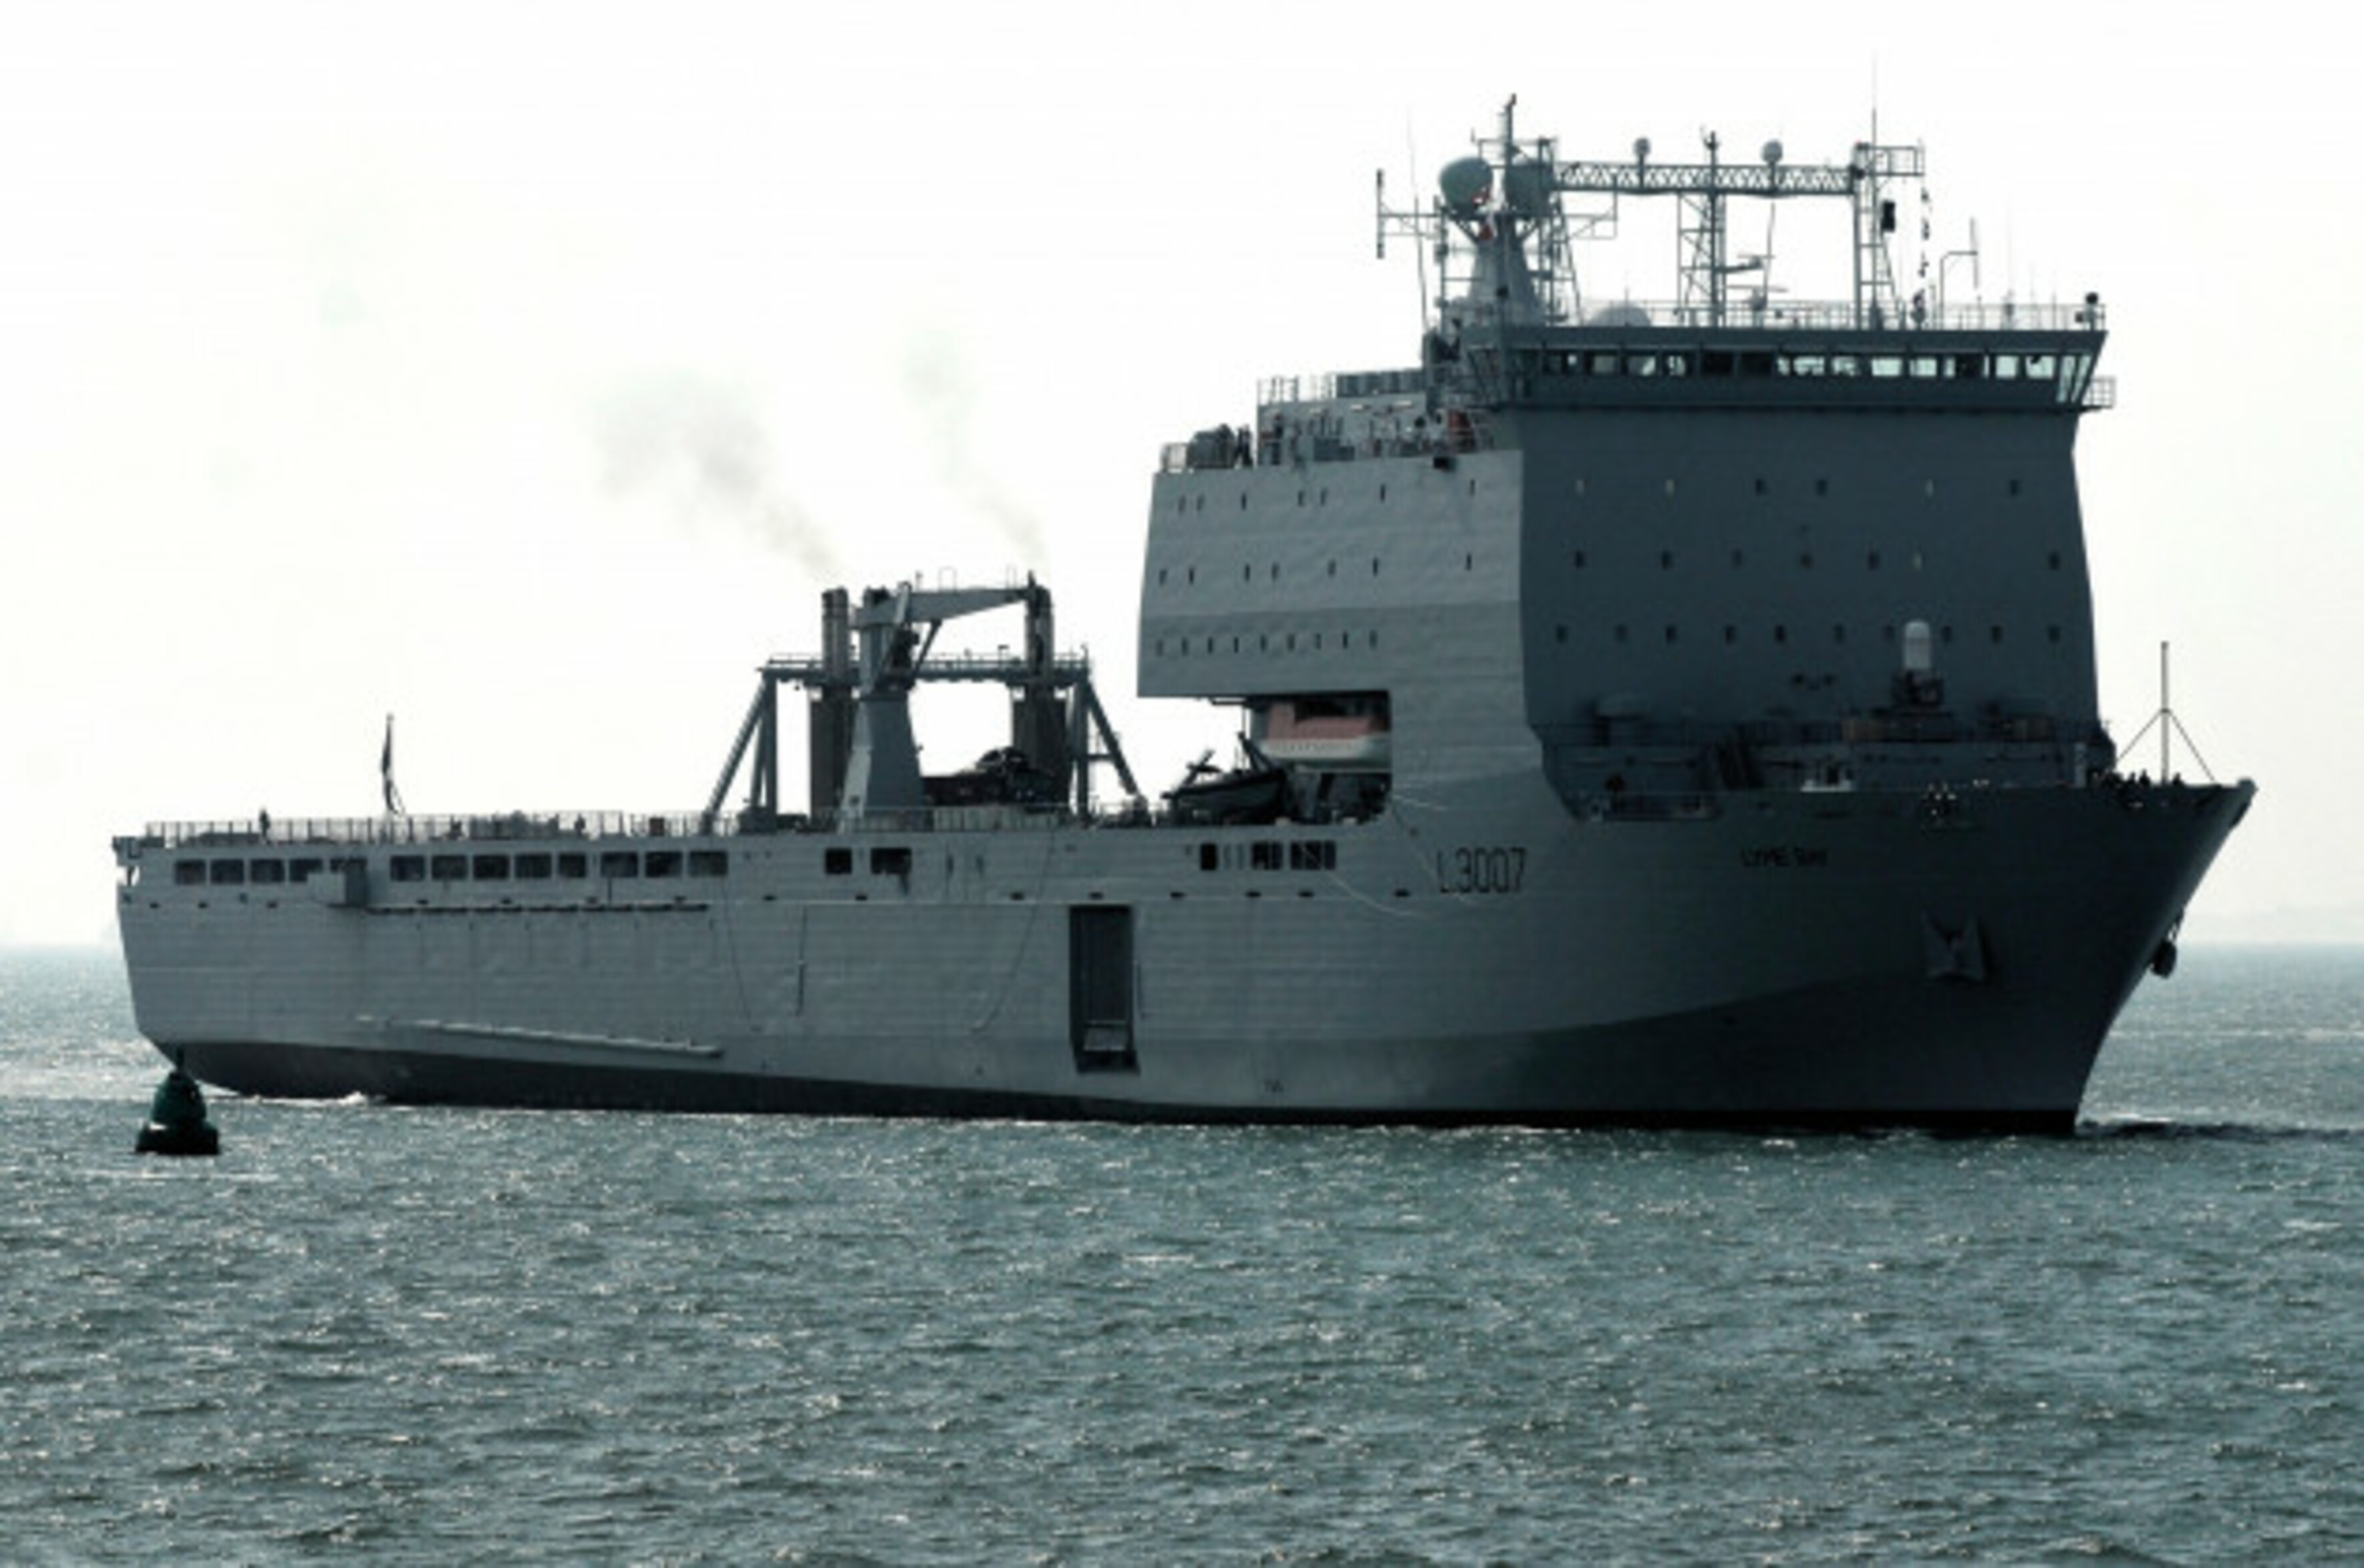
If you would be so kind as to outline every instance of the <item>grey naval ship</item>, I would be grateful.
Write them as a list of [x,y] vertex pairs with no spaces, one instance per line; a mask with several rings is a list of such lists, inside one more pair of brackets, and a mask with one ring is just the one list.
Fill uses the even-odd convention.
[[[823,595],[818,654],[770,660],[704,806],[666,814],[404,815],[355,819],[158,823],[117,840],[120,928],[139,1029],[202,1082],[240,1094],[505,1106],[1132,1119],[2068,1129],[2112,1020],[2145,975],[2172,970],[2180,918],[2254,789],[2135,771],[2100,722],[2090,584],[2072,450],[2081,419],[2113,406],[2098,295],[2050,306],[1947,300],[1946,263],[1904,273],[1924,154],[1871,138],[1830,165],[1757,158],[1563,160],[1551,139],[1520,140],[1511,111],[1405,209],[1378,183],[1377,237],[1414,242],[1425,304],[1417,363],[1262,383],[1251,428],[1214,428],[1165,447],[1153,481],[1140,594],[1139,695],[1225,706],[1239,754],[1152,795],[1137,787],[1082,659],[1057,651],[1047,588],[903,585]],[[1738,216],[1812,201],[1848,236],[1831,304],[1794,300],[1737,241]],[[1005,685],[1010,741],[957,774],[923,773],[909,699],[930,681]],[[1673,301],[1586,298],[1574,260],[1627,219],[1672,214],[1678,232]],[[809,799],[782,798],[782,689],[808,731]],[[1000,611],[997,653],[938,651],[946,623]]]

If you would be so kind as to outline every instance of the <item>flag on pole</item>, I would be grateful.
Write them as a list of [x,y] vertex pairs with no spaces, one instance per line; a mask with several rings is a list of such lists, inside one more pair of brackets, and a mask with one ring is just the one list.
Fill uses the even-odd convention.
[[385,810],[390,815],[403,815],[404,809],[399,793],[395,783],[393,772],[393,716],[388,713],[381,760],[381,773]]

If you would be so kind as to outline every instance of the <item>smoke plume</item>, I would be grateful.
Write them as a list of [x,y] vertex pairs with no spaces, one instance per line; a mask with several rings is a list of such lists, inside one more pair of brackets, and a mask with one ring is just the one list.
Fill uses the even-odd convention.
[[591,424],[604,486],[612,496],[653,498],[690,522],[717,522],[743,529],[767,547],[786,552],[820,581],[835,581],[840,568],[820,525],[775,479],[770,443],[751,395],[743,388],[696,373],[674,372],[640,376],[611,388],[592,408]]

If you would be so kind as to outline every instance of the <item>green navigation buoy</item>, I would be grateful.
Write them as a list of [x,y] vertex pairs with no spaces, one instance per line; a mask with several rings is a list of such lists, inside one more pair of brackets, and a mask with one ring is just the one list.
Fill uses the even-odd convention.
[[208,1118],[202,1092],[196,1081],[184,1071],[176,1058],[174,1065],[154,1095],[149,1116],[135,1142],[135,1153],[173,1156],[211,1156],[219,1153],[219,1133]]

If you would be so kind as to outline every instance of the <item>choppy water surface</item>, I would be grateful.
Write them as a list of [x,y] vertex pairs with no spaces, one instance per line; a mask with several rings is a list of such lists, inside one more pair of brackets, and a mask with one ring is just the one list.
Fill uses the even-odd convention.
[[0,1326],[11,1373],[0,1412],[0,1558],[281,1560],[351,1544],[398,1558],[1016,1560],[2143,1557],[2188,1562],[2363,1553],[2364,953],[2199,951],[2128,1014],[2072,1140],[1797,1139],[1679,1134],[1217,1130],[424,1111],[215,1099],[223,1159],[164,1163],[128,1153],[162,1062],[136,1042],[110,955],[0,957]]

